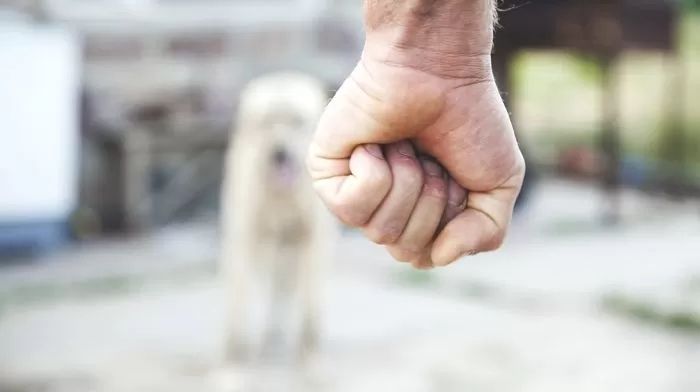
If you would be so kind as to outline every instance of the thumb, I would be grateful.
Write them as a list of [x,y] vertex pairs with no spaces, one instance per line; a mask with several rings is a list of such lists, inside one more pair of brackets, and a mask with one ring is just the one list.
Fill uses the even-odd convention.
[[500,188],[487,192],[469,192],[467,208],[450,222],[437,237],[433,246],[431,257],[435,266],[445,266],[455,261],[461,257],[494,250],[499,248],[502,244],[511,221],[514,205],[520,190],[521,176],[515,176]]

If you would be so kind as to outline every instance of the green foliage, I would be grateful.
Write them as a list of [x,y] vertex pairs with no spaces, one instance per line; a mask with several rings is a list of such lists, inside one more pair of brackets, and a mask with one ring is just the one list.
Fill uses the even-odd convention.
[[[623,155],[641,157],[665,172],[693,181],[700,178],[700,117],[693,107],[698,98],[700,72],[700,0],[687,0],[684,5],[699,12],[687,12],[682,16],[679,28],[679,55],[683,65],[686,96],[677,100],[685,105],[674,119],[666,118],[665,107],[668,100],[668,90],[657,86],[667,82],[666,68],[669,63],[654,54],[633,53],[621,59],[618,72],[632,77],[623,80],[620,93],[624,99],[621,110],[628,115],[622,119],[623,143]],[[513,87],[514,109],[522,133],[532,146],[532,153],[539,162],[552,163],[562,149],[572,146],[586,146],[597,149],[599,140],[598,98],[590,92],[598,91],[602,77],[600,68],[595,58],[570,52],[526,51],[518,55],[513,66]],[[636,100],[650,108],[641,113],[634,104]],[[648,103],[650,97],[658,102],[657,109]],[[629,113],[644,117],[631,119]]]
[[597,59],[593,56],[580,55],[576,56],[572,56],[573,62],[573,67],[576,73],[584,80],[589,83],[601,83],[603,76],[603,71]]
[[684,0],[683,3],[686,9],[696,11],[700,10],[700,0]]
[[657,143],[658,147],[658,156],[660,161],[673,165],[681,166],[685,163],[686,159],[689,155],[688,146],[685,135],[685,125],[678,120],[667,126],[660,129],[659,136]]

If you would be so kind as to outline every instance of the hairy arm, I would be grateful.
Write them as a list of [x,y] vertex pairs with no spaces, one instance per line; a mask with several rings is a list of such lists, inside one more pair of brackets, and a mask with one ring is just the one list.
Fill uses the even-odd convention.
[[468,75],[475,76],[475,69],[480,69],[486,78],[490,75],[490,58],[493,42],[493,27],[496,20],[496,0],[364,0],[364,7],[367,36],[364,57],[368,56],[375,60],[439,73],[443,76],[458,78]]

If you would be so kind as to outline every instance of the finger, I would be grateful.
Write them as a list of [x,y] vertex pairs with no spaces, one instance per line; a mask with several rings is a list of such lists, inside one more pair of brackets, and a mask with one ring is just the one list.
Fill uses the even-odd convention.
[[431,257],[431,247],[428,247],[419,255],[412,260],[411,263],[414,268],[421,270],[429,270],[434,268],[434,266]]
[[[391,187],[392,179],[391,171],[379,145],[371,144],[357,147],[353,152],[349,160],[349,172],[327,178],[315,179],[314,188],[328,207],[343,223],[355,227],[360,227],[366,224],[387,194]],[[342,167],[342,163],[337,166]]]
[[508,181],[505,186],[490,192],[469,193],[467,209],[451,221],[440,233],[434,242],[431,257],[436,266],[445,266],[464,256],[495,250],[501,246],[503,242],[512,217],[513,207],[519,191],[521,180],[515,178]]
[[[358,227],[364,225],[371,216],[368,212],[377,199],[381,202],[389,188],[385,189],[388,167],[382,167],[375,172],[357,173],[351,166],[350,156],[356,151],[358,146],[366,144],[385,144],[408,138],[435,121],[444,103],[441,90],[428,83],[418,83],[384,91],[361,62],[341,87],[322,115],[309,150],[307,165],[316,189],[329,208],[345,223]],[[356,186],[349,185],[347,191],[345,181],[348,176],[356,177],[358,181],[350,180],[348,184],[362,182]],[[363,207],[359,210],[353,211],[358,202]],[[350,202],[358,197],[360,201]],[[377,195],[368,195],[376,191]]]
[[434,266],[431,257],[431,247],[424,249],[420,252],[414,252],[403,249],[396,246],[387,246],[387,249],[391,256],[398,261],[408,263],[417,269],[424,270],[434,269]]
[[420,163],[416,157],[412,144],[408,141],[402,141],[385,146],[385,155],[392,173],[392,187],[388,194],[363,230],[364,234],[372,241],[379,244],[390,244],[397,241],[407,223],[419,196],[423,185],[423,171]]
[[424,172],[424,184],[418,200],[404,231],[398,241],[391,248],[396,252],[406,253],[403,258],[412,254],[410,261],[412,262],[421,255],[432,242],[444,211],[447,200],[447,184],[442,168],[436,163],[430,160],[422,159],[422,164]]
[[442,229],[465,209],[467,204],[468,192],[453,179],[451,176],[448,182],[447,203],[440,225],[441,230]]

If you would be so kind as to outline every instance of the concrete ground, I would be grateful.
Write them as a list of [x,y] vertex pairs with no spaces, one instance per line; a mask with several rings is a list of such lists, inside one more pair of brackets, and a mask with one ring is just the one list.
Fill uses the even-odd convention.
[[600,196],[594,187],[551,181],[540,186],[529,210],[518,218],[505,249],[464,261],[447,269],[427,273],[416,272],[389,260],[381,248],[369,244],[355,233],[346,233],[338,245],[337,256],[327,278],[323,349],[305,368],[225,369],[219,360],[223,313],[223,295],[216,278],[216,230],[213,224],[195,224],[165,229],[147,236],[89,243],[28,263],[0,268],[0,392],[59,391],[442,391],[563,391],[695,392],[700,389],[700,213],[697,203],[674,203],[629,192],[624,195],[624,222],[618,228],[598,225]]

